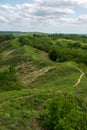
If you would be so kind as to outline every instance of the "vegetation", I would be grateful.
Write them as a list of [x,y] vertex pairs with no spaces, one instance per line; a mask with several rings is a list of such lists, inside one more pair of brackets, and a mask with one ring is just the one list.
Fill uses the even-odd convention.
[[[53,60],[54,61],[58,61],[62,62],[67,61],[74,61],[78,63],[83,63],[87,65],[86,56],[87,58],[87,52],[84,50],[86,50],[86,44],[79,41],[75,41],[70,39],[71,40],[67,39],[69,40],[65,39],[59,39],[55,41],[55,42],[50,39],[49,37],[45,36],[41,37],[43,36],[38,36],[34,35],[36,36],[22,36],[19,38],[19,42],[20,42],[22,46],[25,45],[27,45],[37,48],[37,49],[45,51],[49,53],[49,58]],[[73,38],[73,35],[72,36]],[[84,53],[85,52],[85,55]]]
[[22,36],[19,38],[19,42],[21,42],[21,45],[28,45],[36,48],[40,50],[42,50],[48,52],[49,52],[50,49],[52,44],[53,44],[53,42],[49,37],[43,36],[36,37],[36,35],[32,36],[28,36],[24,37],[26,36]]
[[53,48],[49,53],[49,56],[52,60],[62,62],[67,61],[71,61],[69,60],[74,61],[78,63],[85,63],[83,64],[87,65],[87,59],[86,61],[87,53],[86,51],[82,51],[81,49],[76,50],[78,49],[63,48],[61,47],[57,47]]
[[83,35],[67,34],[47,34],[39,33],[9,32],[5,34],[0,34],[0,93],[0,130],[20,130],[18,129],[25,130],[23,129],[30,130],[87,130],[87,59],[87,37]]
[[9,34],[0,34],[0,42],[13,39],[15,37],[13,35]]
[[6,91],[19,90],[23,88],[23,87],[18,81],[16,76],[15,75],[15,70],[13,66],[10,66],[9,69],[5,70],[1,72],[0,73],[0,91]]
[[46,108],[43,113],[42,117],[44,126],[45,126],[47,130],[76,130],[74,129],[79,130],[83,130],[81,129],[86,130],[87,128],[87,115],[84,114],[84,111],[81,110],[81,108],[76,101],[74,97],[73,99],[73,96],[65,94],[66,95],[59,95],[56,97],[52,99],[49,99],[48,104],[47,102]]

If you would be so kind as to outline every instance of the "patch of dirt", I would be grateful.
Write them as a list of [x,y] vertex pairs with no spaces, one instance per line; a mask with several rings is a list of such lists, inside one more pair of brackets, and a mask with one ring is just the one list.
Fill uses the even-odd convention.
[[2,57],[6,57],[12,54],[15,50],[15,49],[8,51],[4,51],[2,55],[4,56]]
[[25,85],[23,86],[27,86],[36,81],[39,77],[44,75],[48,72],[54,69],[57,69],[55,67],[51,67],[47,66],[49,67],[45,67],[43,68],[38,70],[34,70],[31,72],[28,70],[27,69],[26,73],[25,75],[25,70],[24,70],[26,68],[23,68],[23,69],[22,71],[17,73],[17,77],[18,76],[20,81]]

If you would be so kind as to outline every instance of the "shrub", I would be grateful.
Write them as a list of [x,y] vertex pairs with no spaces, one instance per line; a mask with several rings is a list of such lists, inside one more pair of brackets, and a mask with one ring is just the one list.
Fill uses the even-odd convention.
[[20,84],[22,83],[19,83],[15,74],[15,70],[14,67],[11,66],[11,68],[10,66],[8,70],[4,70],[3,72],[0,72],[0,90],[3,91],[17,90],[19,90],[23,88],[24,87]]
[[75,99],[76,98],[71,97],[73,96],[67,95],[62,95],[60,96],[59,96],[53,99],[50,99],[46,105],[46,109],[44,111],[42,116],[44,128],[45,126],[47,130],[87,130],[87,115],[85,114],[84,113],[80,107],[80,105],[79,107]]

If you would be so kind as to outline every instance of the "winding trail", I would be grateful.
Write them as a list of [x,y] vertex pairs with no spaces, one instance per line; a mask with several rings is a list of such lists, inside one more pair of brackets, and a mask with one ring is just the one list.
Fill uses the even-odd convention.
[[[78,67],[78,71],[82,73],[81,74],[77,81],[72,87],[76,87],[79,83],[80,85],[81,80],[84,75],[84,72],[80,69]],[[27,98],[35,96],[31,94],[32,95],[28,94],[30,95],[26,95],[18,97],[14,97],[14,99],[12,99],[13,101],[17,99],[22,99]],[[9,99],[2,101],[0,104],[0,108],[7,102],[11,101],[12,100],[7,100]],[[70,63],[67,64],[70,66]],[[52,69],[54,68],[51,68],[48,70]],[[46,72],[47,72],[47,71],[46,70]]]
[[[84,75],[84,73],[81,69],[77,68],[78,71],[82,73],[81,74],[77,81],[72,87],[76,87],[79,83],[80,85],[81,80]],[[68,66],[70,66],[70,62],[68,62]]]
[[84,75],[84,73],[81,69],[77,69],[81,72],[81,74],[77,81],[72,87],[74,87],[78,85],[79,83],[80,85],[81,80]]

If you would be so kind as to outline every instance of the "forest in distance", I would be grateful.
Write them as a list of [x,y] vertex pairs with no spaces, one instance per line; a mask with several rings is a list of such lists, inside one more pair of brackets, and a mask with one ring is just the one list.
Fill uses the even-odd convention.
[[7,31],[7,32],[1,31],[0,34],[0,130],[59,130],[87,130],[87,34],[60,34],[54,33],[54,34],[34,32],[18,32],[14,31],[14,32]]

